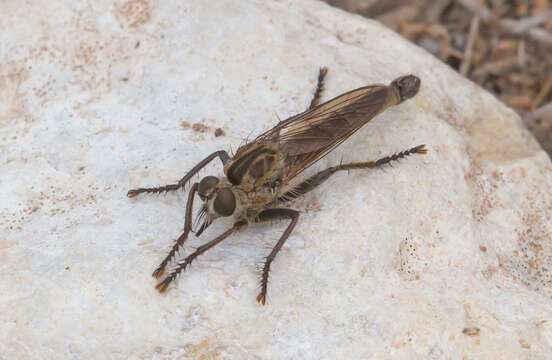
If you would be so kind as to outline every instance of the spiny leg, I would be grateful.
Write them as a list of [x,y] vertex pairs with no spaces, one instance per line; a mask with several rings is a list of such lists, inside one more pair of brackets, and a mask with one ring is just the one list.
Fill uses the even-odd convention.
[[185,186],[188,181],[205,166],[216,157],[219,157],[221,161],[224,165],[228,162],[230,158],[226,151],[221,150],[213,153],[208,156],[195,166],[180,180],[175,184],[171,184],[158,187],[148,188],[142,188],[132,189],[128,191],[127,196],[132,198],[136,196],[141,193],[158,193],[172,191],[176,190]]
[[326,67],[323,67],[319,69],[319,73],[317,85],[316,89],[314,93],[313,98],[308,109],[310,110],[311,109],[319,104],[322,93],[324,89],[324,79],[326,75],[328,70]]
[[344,164],[342,164],[328,168],[312,176],[295,187],[294,188],[278,198],[278,201],[284,202],[292,200],[310,191],[328,179],[333,174],[339,171],[357,169],[375,168],[414,154],[426,154],[427,150],[423,144],[410,149],[388,156],[379,159],[375,161],[359,162]]
[[193,253],[188,256],[181,262],[178,265],[163,281],[159,282],[156,286],[157,290],[162,293],[165,292],[170,283],[183,271],[190,265],[195,258],[216,245],[225,239],[238,229],[247,224],[246,220],[242,220],[235,223],[232,228],[229,229],[225,232],[213,240],[197,248]]
[[293,230],[297,223],[299,215],[299,212],[295,210],[282,208],[274,208],[265,210],[258,215],[258,221],[267,221],[269,220],[286,218],[291,220],[288,226],[273,249],[267,257],[263,269],[261,280],[261,291],[255,299],[265,306],[269,272],[271,263],[274,259]]
[[152,275],[153,277],[158,278],[164,274],[167,264],[172,260],[179,248],[183,245],[187,238],[192,227],[192,216],[193,204],[194,196],[198,188],[198,183],[194,183],[190,189],[187,201],[185,214],[185,218],[184,231],[176,241],[168,254],[160,264],[155,270]]

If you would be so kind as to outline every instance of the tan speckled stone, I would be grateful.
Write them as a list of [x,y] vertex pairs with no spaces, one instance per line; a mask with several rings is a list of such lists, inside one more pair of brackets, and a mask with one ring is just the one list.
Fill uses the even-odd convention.
[[[552,352],[552,164],[514,112],[419,48],[379,24],[314,1],[149,1],[145,0],[80,2],[3,0],[0,21],[0,359],[480,359],[546,359]],[[383,113],[310,171],[340,162],[375,159],[425,142],[430,152],[426,156],[412,157],[383,170],[340,173],[292,205],[302,211],[299,223],[272,266],[267,307],[257,305],[258,265],[286,226],[282,223],[255,225],[238,233],[199,258],[163,296],[155,291],[151,273],[183,228],[185,192],[127,199],[128,188],[175,182],[203,157],[218,149],[229,150],[288,116],[304,110],[310,100],[319,65],[329,66],[324,99],[366,84],[387,82],[409,72],[423,79],[419,96]],[[225,229],[232,220],[217,221],[201,239],[192,237],[186,245],[186,253]],[[221,165],[216,161],[200,174],[221,175]]]

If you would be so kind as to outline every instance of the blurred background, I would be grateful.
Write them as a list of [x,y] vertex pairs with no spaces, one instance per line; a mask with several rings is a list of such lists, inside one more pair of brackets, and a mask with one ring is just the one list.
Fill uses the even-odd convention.
[[436,56],[460,73],[485,88],[507,105],[519,113],[526,125],[547,152],[552,156],[552,0],[375,0],[323,0],[329,4],[380,21]]

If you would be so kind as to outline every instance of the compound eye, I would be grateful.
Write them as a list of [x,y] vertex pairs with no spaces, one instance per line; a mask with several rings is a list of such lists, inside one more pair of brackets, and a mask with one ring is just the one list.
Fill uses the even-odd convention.
[[207,176],[202,179],[199,184],[197,192],[198,192],[199,197],[203,200],[204,200],[210,196],[216,187],[219,182],[218,178],[214,176]]
[[235,197],[233,193],[230,188],[222,188],[218,190],[216,197],[213,204],[213,208],[218,215],[225,217],[232,215],[236,207],[236,201]]

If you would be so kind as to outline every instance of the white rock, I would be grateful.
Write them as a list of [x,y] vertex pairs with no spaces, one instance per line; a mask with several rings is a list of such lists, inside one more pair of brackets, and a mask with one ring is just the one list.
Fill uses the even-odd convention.
[[[522,126],[518,115],[420,49],[379,24],[312,1],[164,1],[131,0],[125,3],[106,1],[92,3],[52,1],[4,2],[0,23],[1,62],[0,67],[0,359],[167,359],[171,358],[278,359],[377,359],[546,358],[552,351],[552,192],[552,168],[550,160]],[[288,116],[304,110],[310,100],[319,65],[329,66],[324,99],[366,84],[387,82],[402,74],[415,73],[423,80],[418,97],[386,111],[311,170],[339,162],[373,159],[423,143],[430,149],[426,156],[414,156],[384,170],[340,173],[293,205],[303,212],[297,227],[273,264],[267,306],[257,305],[258,266],[285,227],[285,222],[251,226],[199,258],[164,295],[157,294],[151,273],[182,230],[186,192],[127,199],[128,188],[174,182],[211,151],[233,147]],[[186,245],[187,252],[229,226],[230,219],[217,222],[200,240],[193,236]],[[216,161],[200,174],[221,174],[221,165]],[[208,126],[205,134],[183,126],[183,122]],[[214,137],[213,129],[221,127],[227,136]]]

